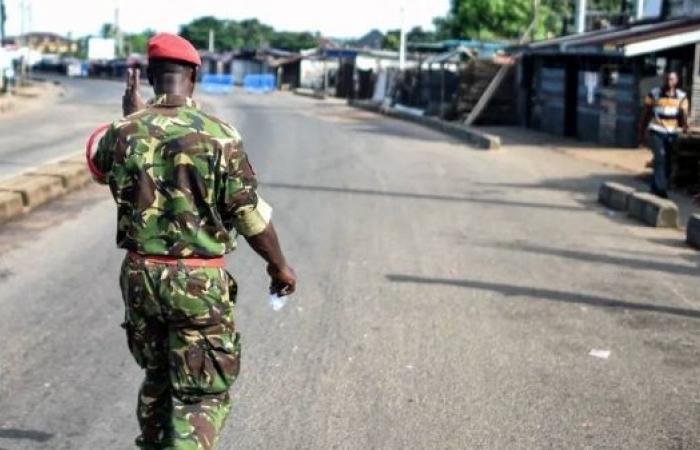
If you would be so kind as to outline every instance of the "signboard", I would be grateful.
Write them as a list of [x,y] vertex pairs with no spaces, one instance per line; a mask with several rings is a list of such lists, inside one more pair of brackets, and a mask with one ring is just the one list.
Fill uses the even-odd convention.
[[91,37],[88,41],[88,60],[111,60],[115,58],[116,54],[116,41],[112,38],[101,38]]

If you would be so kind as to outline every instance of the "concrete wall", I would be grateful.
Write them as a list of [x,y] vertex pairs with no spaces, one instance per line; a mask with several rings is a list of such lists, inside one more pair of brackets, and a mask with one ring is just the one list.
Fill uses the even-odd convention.
[[691,15],[696,15],[700,14],[700,0],[667,0],[667,12],[669,16],[674,17],[685,17]]
[[[624,147],[633,147],[637,145],[637,129],[641,105],[637,75],[628,72],[633,61],[616,65],[612,61],[600,59],[599,61],[559,61],[532,65],[534,71],[529,122],[530,127],[560,136],[573,135],[582,140],[609,146]],[[563,67],[547,67],[547,64],[567,65],[570,71],[581,67],[571,80],[567,83],[567,69]],[[567,84],[570,89],[577,89],[567,98]],[[567,123],[567,112],[571,121]]]
[[231,68],[231,72],[234,77],[236,84],[242,85],[244,80],[245,76],[251,74],[260,74],[265,73],[270,71],[266,71],[261,62],[252,60],[234,59]]
[[325,62],[321,60],[305,59],[301,61],[300,74],[300,87],[304,88],[317,90],[322,88],[324,80],[324,69],[329,72],[337,73],[339,67],[339,63],[337,59],[330,59]]

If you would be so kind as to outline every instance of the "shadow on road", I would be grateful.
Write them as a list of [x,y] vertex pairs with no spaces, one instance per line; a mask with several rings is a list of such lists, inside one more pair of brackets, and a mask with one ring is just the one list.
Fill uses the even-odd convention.
[[546,179],[539,183],[506,183],[484,182],[474,183],[478,186],[482,186],[496,188],[501,188],[509,190],[516,189],[516,190],[527,189],[569,192],[587,194],[593,197],[597,197],[598,189],[603,182],[610,181],[630,185],[639,190],[648,190],[647,175],[643,174],[638,175],[630,174],[611,174],[607,173],[599,175],[592,175],[585,177],[554,178]]
[[46,442],[53,438],[54,434],[40,431],[32,430],[25,430],[10,428],[0,428],[0,439],[23,440],[28,440],[38,442]]
[[660,313],[696,319],[700,319],[700,310],[673,307],[669,306],[627,302],[620,300],[578,293],[498,283],[494,283],[471,280],[461,280],[442,278],[435,278],[395,274],[389,274],[385,276],[390,282],[401,283],[455,286],[466,288],[496,292],[508,297],[531,297],[535,299],[572,304],[583,304],[588,306],[612,309],[633,310]]
[[594,263],[607,264],[626,267],[632,269],[648,271],[665,272],[677,275],[684,275],[696,277],[700,275],[700,268],[677,264],[654,261],[649,259],[644,260],[572,250],[552,248],[543,246],[521,243],[515,243],[511,244],[500,244],[490,245],[487,247],[552,256]]
[[547,209],[554,210],[580,212],[584,212],[588,210],[582,207],[561,205],[555,205],[543,203],[517,202],[499,199],[487,198],[463,197],[432,194],[423,194],[415,193],[352,188],[324,186],[310,185],[304,185],[270,182],[261,182],[260,184],[265,187],[279,189],[347,194],[409,199],[420,200],[465,203],[475,203],[488,205]]
[[[434,131],[420,127],[412,126],[396,126],[388,122],[381,122],[374,124],[368,124],[361,126],[346,127],[351,132],[379,136],[409,140],[418,140],[433,143],[437,140],[457,144],[462,144],[462,142],[447,135],[440,135]],[[466,149],[470,147],[465,145]]]
[[[499,189],[504,191],[521,190],[536,190],[566,192],[583,195],[583,199],[580,198],[576,200],[579,204],[591,206],[593,204],[597,204],[598,190],[603,183],[609,181],[620,183],[632,187],[641,192],[648,192],[650,183],[649,174],[616,174],[606,173],[604,174],[594,174],[584,177],[552,178],[546,179],[538,183],[500,183],[484,182],[474,183],[475,186]],[[670,193],[671,199],[679,206],[681,223],[686,223],[688,219],[697,209],[688,193],[679,189]],[[616,222],[632,224],[637,222],[627,218],[627,214],[623,212],[613,212],[608,217]],[[678,241],[668,241],[666,245],[679,246]],[[598,205],[601,211],[608,211],[604,206]]]
[[568,137],[558,136],[536,130],[518,126],[480,126],[482,131],[496,135],[500,137],[503,145],[510,146],[535,146],[553,148],[577,148],[586,149],[595,148],[606,149],[606,147],[592,143]]

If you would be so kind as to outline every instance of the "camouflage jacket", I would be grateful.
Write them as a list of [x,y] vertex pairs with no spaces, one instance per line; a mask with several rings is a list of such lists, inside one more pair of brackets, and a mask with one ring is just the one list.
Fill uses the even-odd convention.
[[114,123],[101,140],[94,157],[95,166],[106,175],[97,182],[108,183],[118,208],[117,243],[119,247],[147,255],[162,255],[180,257],[196,256],[207,257],[220,256],[234,249],[236,235],[253,236],[264,231],[269,221],[271,209],[257,194],[255,174],[242,147],[241,137],[233,127],[200,111],[196,103],[190,98],[172,95],[163,95],[158,97],[145,109]]

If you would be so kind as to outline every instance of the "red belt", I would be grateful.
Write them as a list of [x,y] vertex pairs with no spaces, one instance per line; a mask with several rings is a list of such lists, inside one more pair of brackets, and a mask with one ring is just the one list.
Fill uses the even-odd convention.
[[129,250],[128,256],[135,259],[140,259],[149,263],[176,266],[182,264],[187,267],[225,268],[225,260],[224,256],[211,258],[184,257],[158,256],[143,255]]

